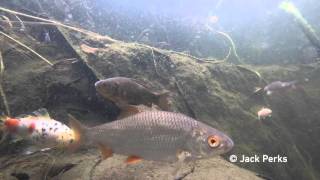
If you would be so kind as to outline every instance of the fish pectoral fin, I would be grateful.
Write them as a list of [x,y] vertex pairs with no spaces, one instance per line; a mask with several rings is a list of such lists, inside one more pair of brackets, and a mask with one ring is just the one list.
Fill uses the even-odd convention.
[[138,156],[132,155],[128,157],[125,162],[127,164],[134,164],[138,163],[142,161],[142,158]]
[[181,150],[177,150],[176,156],[178,160],[178,161],[175,167],[172,172],[172,174],[175,178],[176,176],[177,178],[179,171],[182,167],[185,162],[186,158],[191,156],[191,153],[187,151]]
[[101,153],[103,159],[106,159],[112,156],[113,154],[113,153],[112,149],[104,145],[99,143],[98,146],[99,149]]
[[137,114],[141,112],[142,112],[139,108],[138,106],[131,105],[127,105],[127,106],[122,108],[121,111],[120,116],[119,114],[118,119],[120,119],[130,116]]

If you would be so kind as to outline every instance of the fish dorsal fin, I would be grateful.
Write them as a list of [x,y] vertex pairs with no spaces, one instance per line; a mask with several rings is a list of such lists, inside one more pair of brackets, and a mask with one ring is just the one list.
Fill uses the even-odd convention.
[[21,119],[19,118],[24,118],[33,117],[29,114],[21,114],[15,117],[16,118]]
[[127,106],[120,107],[121,111],[118,117],[117,118],[117,119],[121,119],[137,114],[144,111],[143,110],[140,106],[131,105],[127,105]]
[[37,110],[28,115],[24,116],[24,118],[33,117],[40,117],[45,119],[52,120],[47,110],[48,109],[42,108],[41,108]]

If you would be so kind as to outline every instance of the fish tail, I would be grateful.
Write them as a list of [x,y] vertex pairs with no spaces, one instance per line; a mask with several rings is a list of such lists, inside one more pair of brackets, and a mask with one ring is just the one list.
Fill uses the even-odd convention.
[[69,149],[72,152],[76,151],[80,146],[84,144],[85,135],[88,129],[88,127],[86,127],[79,122],[76,118],[69,114],[69,125],[72,130],[74,133],[74,139],[73,143],[70,144]]
[[168,91],[167,91],[157,94],[158,98],[156,104],[163,110],[169,110],[171,106],[171,102],[169,98],[170,96],[170,92]]

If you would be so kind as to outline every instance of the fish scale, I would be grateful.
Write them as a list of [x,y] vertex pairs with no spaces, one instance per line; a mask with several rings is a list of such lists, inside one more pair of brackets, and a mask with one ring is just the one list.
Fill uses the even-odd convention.
[[[176,158],[175,156],[177,149],[182,149],[185,139],[183,139],[192,128],[191,124],[187,122],[192,120],[191,119],[183,115],[164,112],[158,111],[160,112],[142,113],[101,126],[97,127],[91,130],[98,133],[93,133],[93,136],[100,137],[96,140],[111,147],[114,151],[125,155],[129,155],[133,154],[138,155],[143,155],[145,159],[154,159],[154,152],[155,150],[159,151],[158,156],[162,158],[161,154],[170,154],[174,156],[169,158]],[[196,122],[192,124],[195,126]],[[151,156],[151,158],[147,157]]]
[[[178,160],[177,154],[182,151],[186,151],[193,155],[196,158],[214,154],[220,154],[230,150],[234,144],[231,139],[221,132],[207,125],[193,119],[183,114],[163,111],[145,111],[126,118],[90,128],[84,128],[84,131],[78,131],[84,133],[78,136],[84,136],[85,140],[92,144],[96,144],[104,146],[107,149],[111,149],[113,153],[129,156],[137,156],[147,160],[166,161],[170,161],[170,162]],[[219,136],[221,143],[221,147],[215,149],[209,148],[207,138],[210,136]],[[210,151],[208,154],[204,151]]]

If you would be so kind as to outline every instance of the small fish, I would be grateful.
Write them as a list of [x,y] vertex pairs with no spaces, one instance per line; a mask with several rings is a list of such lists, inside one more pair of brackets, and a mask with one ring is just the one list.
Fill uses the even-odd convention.
[[176,162],[174,161],[186,162],[198,159],[207,158],[225,153],[229,151],[233,148],[233,141],[225,134],[203,123],[182,114],[163,111],[145,111],[126,118],[90,128],[84,126],[78,121],[71,116],[70,122],[70,126],[75,132],[76,142],[74,148],[87,143],[98,146],[104,159],[111,157],[113,153],[128,156],[126,163],[130,164],[138,162],[143,159],[148,160],[155,161]]
[[274,93],[272,92],[277,92],[282,91],[288,89],[296,89],[296,85],[297,81],[284,82],[280,81],[275,81],[271,83],[266,86],[265,86],[263,90],[265,91],[267,95],[271,95]]
[[69,127],[62,123],[53,119],[51,119],[46,109],[42,108],[34,112],[30,115],[23,117],[12,118],[8,117],[2,117],[3,125],[3,129],[4,133],[27,140],[31,140],[32,144],[38,147],[44,148],[61,147],[67,147],[74,142],[74,133]]
[[260,120],[262,120],[268,117],[271,117],[272,113],[272,110],[268,108],[262,107],[264,108],[260,109],[257,113],[259,121]]
[[107,79],[101,80],[96,82],[95,85],[96,90],[104,97],[116,103],[117,106],[121,108],[125,108],[129,105],[140,105],[142,104],[151,107],[153,103],[159,106],[163,110],[167,110],[170,108],[169,93],[168,91],[162,93],[158,93],[152,92],[145,86],[141,83],[136,80],[131,78],[121,77],[114,77]]

